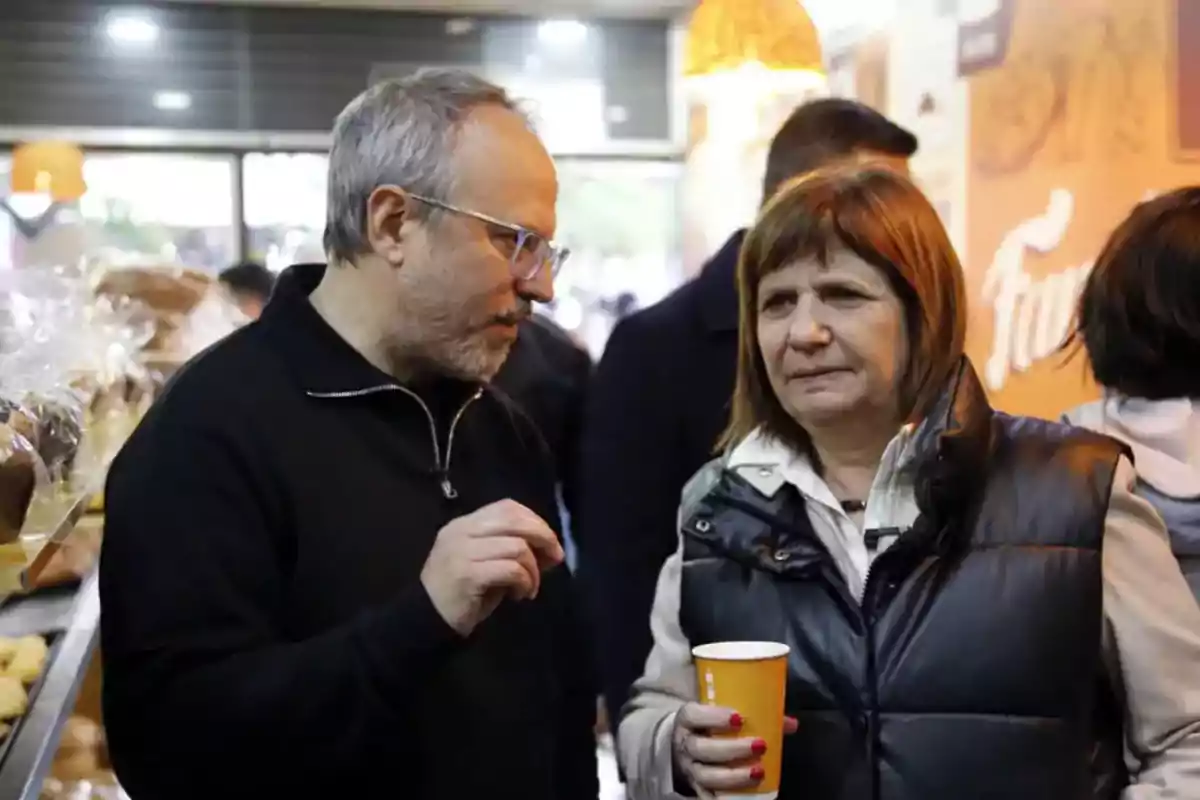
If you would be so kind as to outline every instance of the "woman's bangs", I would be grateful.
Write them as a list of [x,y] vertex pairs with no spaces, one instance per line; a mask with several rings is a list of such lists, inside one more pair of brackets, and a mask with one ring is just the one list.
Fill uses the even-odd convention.
[[747,250],[752,273],[750,277],[757,283],[764,277],[799,261],[812,259],[823,265],[827,263],[831,253],[845,246],[831,209],[827,207],[814,211],[804,208],[789,208],[777,207],[761,220],[758,228],[760,232]]

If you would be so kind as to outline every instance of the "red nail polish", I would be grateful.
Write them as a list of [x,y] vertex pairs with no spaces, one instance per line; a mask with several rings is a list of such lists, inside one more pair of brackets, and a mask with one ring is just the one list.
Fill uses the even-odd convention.
[[730,718],[730,726],[734,728],[738,728],[742,727],[743,723],[743,719],[741,715],[737,713],[733,713]]
[[753,766],[750,771],[750,778],[755,781],[761,781],[765,776],[765,769],[761,766]]
[[752,744],[752,752],[756,755],[761,756],[767,751],[768,747],[766,741],[761,739],[756,739]]

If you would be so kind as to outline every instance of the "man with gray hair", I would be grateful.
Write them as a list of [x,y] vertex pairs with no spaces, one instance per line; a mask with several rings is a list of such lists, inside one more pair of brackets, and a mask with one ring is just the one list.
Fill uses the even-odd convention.
[[418,800],[518,796],[530,800],[595,798],[598,791],[592,726],[596,697],[570,575],[563,566],[550,455],[534,424],[490,387],[534,301],[546,301],[566,253],[553,243],[557,186],[554,165],[524,116],[502,89],[465,73],[427,71],[371,88],[342,111],[332,132],[325,265],[296,265],[283,273],[261,318],[197,357],[179,372],[116,459],[108,476],[101,584],[106,723],[116,772],[133,800],[258,797],[310,798],[395,796]]

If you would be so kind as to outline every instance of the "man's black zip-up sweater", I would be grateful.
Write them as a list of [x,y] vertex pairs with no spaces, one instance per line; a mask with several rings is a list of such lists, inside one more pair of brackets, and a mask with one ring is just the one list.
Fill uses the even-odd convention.
[[527,418],[486,388],[444,381],[404,387],[370,365],[324,322],[307,300],[325,268],[305,265],[285,272],[261,320],[230,336],[188,364],[173,380],[112,465],[106,491],[106,526],[100,578],[105,715],[111,753],[119,777],[134,800],[255,797],[338,798],[390,796],[421,800],[514,796],[530,800],[595,799],[594,701],[569,573],[560,566],[545,575],[536,601],[507,601],[467,639],[462,639],[438,616],[418,577],[440,527],[496,499],[512,498],[558,526],[552,472],[545,449]]

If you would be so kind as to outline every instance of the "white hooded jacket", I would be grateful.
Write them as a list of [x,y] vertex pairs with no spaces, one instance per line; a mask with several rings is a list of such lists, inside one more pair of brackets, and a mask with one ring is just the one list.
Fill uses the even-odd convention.
[[1163,518],[1171,535],[1172,547],[1195,594],[1200,600],[1200,402],[1188,399],[1150,400],[1109,395],[1105,399],[1079,407],[1063,416],[1067,422],[1105,433],[1126,443],[1132,448],[1138,483],[1136,492],[1152,504]]

